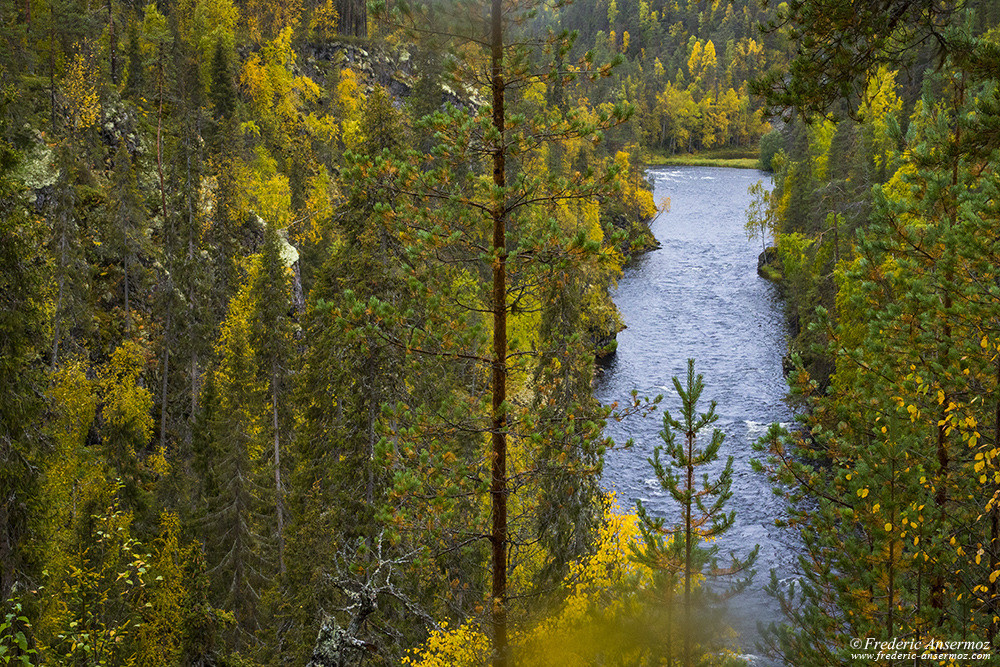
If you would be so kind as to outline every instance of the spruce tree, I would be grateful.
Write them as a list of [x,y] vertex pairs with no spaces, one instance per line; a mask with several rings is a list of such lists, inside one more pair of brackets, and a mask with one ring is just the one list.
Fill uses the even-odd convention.
[[0,296],[0,395],[0,535],[0,602],[8,600],[16,583],[26,581],[30,571],[25,542],[30,535],[29,502],[35,497],[38,478],[36,464],[40,442],[35,424],[43,405],[39,395],[44,380],[38,363],[44,342],[43,259],[37,250],[41,243],[37,229],[31,225],[27,211],[20,205],[18,184],[12,176],[22,156],[7,139],[6,108],[10,100],[4,95],[0,100]]

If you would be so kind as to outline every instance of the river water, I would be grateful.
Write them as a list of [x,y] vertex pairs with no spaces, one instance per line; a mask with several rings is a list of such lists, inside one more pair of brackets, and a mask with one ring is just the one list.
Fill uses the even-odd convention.
[[[786,348],[786,328],[776,287],[755,273],[761,241],[749,242],[744,231],[749,186],[762,179],[770,186],[770,175],[758,171],[700,167],[650,169],[656,202],[668,196],[672,205],[650,224],[661,248],[637,257],[627,266],[613,296],[628,328],[618,334],[617,353],[606,362],[597,382],[597,398],[605,403],[627,404],[633,388],[642,396],[664,395],[663,405],[677,418],[679,399],[672,386],[672,376],[685,380],[688,357],[696,360],[696,372],[704,375],[705,388],[699,408],[703,413],[715,399],[720,420],[714,425],[726,434],[717,463],[705,469],[713,480],[723,468],[726,456],[734,456],[733,496],[727,508],[736,512],[736,523],[720,541],[720,558],[732,551],[743,557],[756,543],[761,546],[753,584],[728,602],[729,624],[736,630],[740,652],[754,654],[758,622],[781,621],[777,603],[762,591],[773,568],[782,580],[793,573],[797,539],[789,532],[775,527],[775,520],[783,515],[783,501],[773,494],[765,477],[751,470],[752,446],[772,422],[791,423],[794,415],[783,400],[787,390],[780,363]],[[662,416],[660,410],[652,416],[608,424],[607,432],[620,444],[633,437],[634,448],[610,451],[606,458],[603,486],[615,490],[622,509],[631,509],[639,498],[651,513],[666,517],[668,525],[680,519],[678,507],[659,485],[646,459],[661,442]],[[712,436],[706,432],[703,444]]]

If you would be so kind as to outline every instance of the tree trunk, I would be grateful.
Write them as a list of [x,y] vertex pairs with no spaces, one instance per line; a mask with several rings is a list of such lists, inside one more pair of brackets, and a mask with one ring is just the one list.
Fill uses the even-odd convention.
[[167,398],[169,367],[170,341],[169,335],[171,324],[171,309],[168,301],[163,342],[164,350],[163,375],[161,389],[161,413],[160,436],[160,445],[162,450],[165,451],[165,437],[167,417]]
[[272,361],[272,375],[271,379],[272,389],[272,410],[274,435],[273,439],[274,457],[274,467],[276,502],[279,571],[283,576],[286,572],[284,558],[284,523],[282,495],[280,444],[278,405],[278,370],[276,361]]
[[[993,651],[998,650],[997,641],[998,633],[1000,633],[1000,625],[998,605],[998,584],[996,578],[989,583],[988,607],[990,618],[990,624],[988,630],[988,640]],[[990,569],[992,573],[1000,568],[1000,514],[1000,506],[994,501],[990,514]],[[1000,397],[995,401],[993,448],[1000,446]],[[1000,358],[997,362],[996,385],[1000,389]],[[995,493],[1000,492],[995,486]]]
[[112,0],[108,0],[107,4],[109,31],[109,52],[110,76],[111,80],[114,85],[118,85],[116,44],[115,29],[113,11],[113,4]]
[[166,223],[167,215],[164,180],[162,164],[162,127],[163,105],[163,48],[161,44],[159,49],[158,64],[158,114],[157,137],[157,167],[161,200],[161,206],[164,224]]
[[683,653],[683,663],[685,667],[691,667],[692,662],[691,639],[691,594],[692,564],[692,505],[694,501],[693,476],[694,469],[693,458],[693,447],[696,436],[694,432],[687,432],[686,488],[687,494],[685,501],[685,564],[684,587],[684,623],[682,643]]
[[509,651],[507,635],[507,528],[506,415],[507,343],[506,320],[506,264],[507,258],[505,232],[507,214],[505,186],[505,84],[503,70],[502,0],[492,0],[491,21],[491,83],[493,98],[492,123],[498,134],[493,155],[493,183],[499,198],[493,205],[493,249],[494,255],[492,276],[493,342],[492,381],[492,478],[491,483],[492,519],[492,623],[494,652],[493,667],[506,667],[509,663]]

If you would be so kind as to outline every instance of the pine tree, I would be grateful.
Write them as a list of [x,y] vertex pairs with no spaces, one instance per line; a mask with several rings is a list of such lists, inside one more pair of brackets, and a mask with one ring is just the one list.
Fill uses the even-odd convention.
[[996,156],[967,148],[981,144],[974,137],[995,120],[984,101],[993,98],[991,88],[974,85],[963,71],[946,68],[937,90],[948,94],[945,101],[926,96],[915,106],[900,167],[884,186],[875,188],[872,220],[857,240],[856,257],[838,278],[837,325],[830,323],[831,355],[838,363],[828,392],[819,393],[800,369],[798,383],[811,406],[804,433],[785,438],[775,428],[762,443],[770,454],[770,468],[793,500],[792,523],[801,528],[808,555],[799,561],[804,574],[799,588],[785,595],[774,586],[793,622],[788,629],[771,628],[772,649],[792,665],[843,661],[851,651],[840,636],[973,638],[977,632],[996,641],[996,532],[990,498],[996,489],[996,403],[990,394],[998,382],[993,342],[997,323],[994,270],[998,248],[987,230],[996,225],[995,186],[980,177]]
[[148,242],[145,209],[139,197],[136,181],[136,172],[126,146],[123,141],[118,147],[113,159],[112,188],[118,194],[109,214],[108,246],[111,253],[116,256],[112,261],[120,262],[123,321],[123,331],[118,334],[125,337],[132,335],[137,323],[146,318],[132,311],[136,308],[136,293],[146,293],[142,260],[148,253]]
[[[726,512],[725,506],[732,496],[733,457],[729,456],[719,476],[711,481],[705,473],[699,489],[695,474],[698,469],[718,459],[725,434],[714,428],[710,442],[703,449],[697,446],[699,433],[718,419],[715,400],[711,402],[708,412],[699,414],[697,406],[704,388],[703,376],[694,374],[694,359],[689,359],[687,377],[684,385],[675,377],[672,382],[681,402],[679,421],[666,410],[663,419],[664,429],[659,433],[665,444],[655,448],[649,462],[662,488],[667,491],[681,509],[681,519],[668,528],[663,517],[653,517],[639,500],[636,505],[644,544],[634,555],[637,561],[655,570],[669,570],[664,585],[670,594],[675,585],[683,584],[683,621],[679,630],[682,638],[681,660],[685,667],[692,666],[707,649],[704,644],[696,646],[695,639],[702,625],[697,618],[695,594],[708,594],[708,587],[695,588],[696,580],[702,577],[726,577],[736,579],[723,595],[735,594],[747,586],[753,575],[752,567],[759,551],[759,544],[742,560],[732,553],[730,566],[720,568],[716,560],[718,545],[703,546],[727,532],[735,521],[735,511]],[[748,576],[738,577],[748,571]]]
[[[469,530],[474,523],[448,529],[454,540],[467,545],[472,534],[488,534],[490,582],[485,596],[496,666],[509,665],[510,575],[521,567],[514,544],[537,544],[538,538],[517,519],[530,517],[525,483],[540,471],[524,462],[533,442],[525,413],[514,399],[514,390],[531,369],[529,339],[511,335],[521,315],[539,307],[546,268],[563,260],[599,263],[600,247],[581,225],[559,218],[559,204],[596,197],[607,185],[589,174],[548,173],[533,167],[543,145],[576,138],[599,138],[603,130],[625,120],[630,113],[623,103],[596,112],[590,121],[581,110],[540,109],[530,119],[517,113],[516,81],[551,82],[570,73],[534,68],[531,36],[518,34],[517,24],[533,10],[495,0],[489,7],[464,8],[459,12],[431,3],[401,6],[389,17],[421,34],[432,33],[445,17],[455,23],[445,34],[437,33],[443,47],[459,53],[472,47],[489,66],[485,81],[491,98],[479,111],[448,106],[429,120],[439,142],[428,155],[412,155],[407,163],[376,161],[377,169],[393,176],[394,186],[402,195],[399,205],[380,211],[402,238],[413,266],[411,280],[430,301],[430,319],[399,342],[406,348],[457,360],[472,390],[464,404],[451,400],[443,406],[403,404],[385,453],[391,453],[397,492],[412,500],[428,493],[457,500],[488,490],[489,529]],[[456,59],[452,75],[462,88],[481,76],[471,59]],[[397,468],[410,456],[434,476]],[[479,23],[469,17],[489,14],[489,38],[482,40]],[[448,441],[432,437],[447,432],[462,449],[448,452]],[[602,419],[600,409],[580,416],[585,421]],[[550,35],[551,49],[570,36]],[[586,59],[581,65],[598,77],[600,71]],[[595,466],[581,465],[582,477],[594,474]],[[493,173],[482,179],[474,169],[480,165]],[[490,345],[482,345],[483,333],[490,335]],[[475,505],[463,511],[477,517]]]
[[[331,566],[340,549],[360,542],[358,567],[367,567],[374,546],[394,520],[392,507],[387,498],[392,480],[376,455],[380,440],[389,429],[386,407],[419,394],[426,400],[440,397],[459,380],[434,376],[428,367],[410,373],[404,348],[396,343],[403,337],[401,318],[378,304],[393,304],[405,312],[410,322],[421,321],[423,306],[412,300],[405,280],[403,247],[375,211],[381,206],[392,206],[397,195],[382,180],[366,178],[373,160],[382,155],[398,155],[406,145],[404,121],[383,90],[376,88],[362,103],[368,111],[362,118],[358,152],[347,155],[345,199],[335,215],[335,230],[341,240],[317,272],[303,321],[303,350],[301,372],[295,377],[295,397],[300,424],[293,446],[294,465],[288,500],[294,517],[289,529],[289,586],[296,591],[290,610],[294,625],[290,633],[295,660],[303,660],[341,591],[335,586]],[[398,542],[382,544],[387,556],[403,558],[420,538],[397,533]],[[380,610],[388,624],[404,634],[410,634],[413,615],[398,616],[389,604]],[[399,653],[398,638],[381,638],[380,642],[386,654]],[[429,588],[424,597],[434,596]]]
[[77,216],[77,179],[83,177],[81,167],[72,157],[69,147],[60,146],[57,155],[59,176],[53,187],[53,198],[49,220],[50,227],[49,252],[54,266],[55,300],[52,310],[52,345],[49,357],[52,370],[58,366],[61,352],[67,349],[72,354],[77,338],[82,338],[91,333],[93,325],[86,316],[89,286],[86,276],[86,260],[80,240],[81,233]]

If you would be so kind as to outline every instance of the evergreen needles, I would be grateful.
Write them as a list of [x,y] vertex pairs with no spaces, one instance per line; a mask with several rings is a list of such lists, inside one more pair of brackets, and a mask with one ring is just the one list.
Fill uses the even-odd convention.
[[[660,484],[679,505],[681,512],[680,522],[671,527],[666,527],[664,518],[651,516],[640,500],[636,502],[644,546],[634,549],[633,559],[661,573],[658,587],[664,596],[668,610],[666,649],[668,662],[672,660],[675,636],[680,635],[682,664],[686,666],[694,664],[696,653],[704,653],[707,637],[695,644],[697,628],[705,626],[697,623],[697,605],[711,599],[726,598],[742,590],[751,582],[759,545],[743,560],[732,554],[729,567],[720,567],[717,561],[718,545],[710,544],[733,525],[735,512],[725,512],[725,506],[731,495],[733,457],[729,456],[722,474],[712,480],[703,472],[700,487],[695,478],[695,471],[717,460],[725,435],[718,429],[713,429],[711,440],[704,448],[697,446],[699,434],[717,420],[716,402],[712,401],[707,412],[698,414],[697,406],[704,388],[703,375],[695,375],[694,359],[689,359],[685,386],[674,376],[673,384],[681,400],[680,419],[676,419],[666,410],[663,417],[664,429],[659,433],[665,444],[655,448],[649,462]],[[728,578],[730,584],[719,593],[705,587],[694,589],[694,583],[702,578]],[[670,612],[675,591],[681,583],[683,587],[681,626],[673,624]]]

